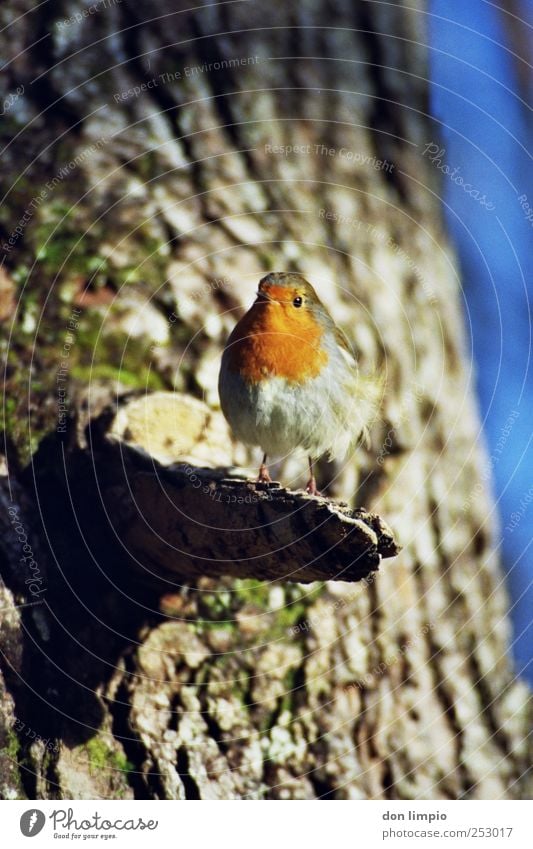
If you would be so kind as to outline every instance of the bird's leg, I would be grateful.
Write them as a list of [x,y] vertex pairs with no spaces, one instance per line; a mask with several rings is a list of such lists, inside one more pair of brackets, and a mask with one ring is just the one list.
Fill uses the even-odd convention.
[[317,488],[316,481],[313,468],[313,460],[310,456],[308,459],[309,465],[310,478],[307,484],[306,488],[306,492],[312,495],[320,496],[321,494]]
[[258,482],[267,483],[271,483],[272,481],[266,463],[267,459],[267,455],[265,452],[259,471],[258,478]]

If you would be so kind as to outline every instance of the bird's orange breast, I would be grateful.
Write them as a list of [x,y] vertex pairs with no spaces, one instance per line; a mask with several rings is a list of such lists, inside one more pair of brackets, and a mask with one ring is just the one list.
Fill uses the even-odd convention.
[[321,345],[324,329],[308,309],[291,316],[292,305],[257,301],[234,328],[227,345],[228,368],[252,382],[257,382],[268,377],[278,376],[294,382],[300,382],[317,376],[329,360],[327,352]]

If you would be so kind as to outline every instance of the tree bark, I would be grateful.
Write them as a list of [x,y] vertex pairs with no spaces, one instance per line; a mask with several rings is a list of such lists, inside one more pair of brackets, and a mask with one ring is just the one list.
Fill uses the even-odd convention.
[[[3,293],[1,314],[9,316],[11,336],[4,346],[7,386],[5,524],[0,565],[3,582],[0,791],[5,798],[514,798],[526,796],[528,694],[511,669],[506,597],[494,543],[497,521],[487,488],[486,462],[469,376],[458,271],[442,225],[437,173],[423,150],[439,139],[439,126],[429,118],[424,7],[332,0],[270,6],[253,1],[188,9],[185,3],[112,2],[76,23],[79,3],[39,5],[14,0],[3,4],[6,96],[23,87],[4,115]],[[371,445],[345,466],[321,463],[328,494],[379,513],[399,535],[404,550],[364,586],[338,582],[306,584],[204,576],[185,586],[171,579],[165,592],[132,579],[131,552],[114,529],[120,506],[101,497],[102,469],[87,424],[109,401],[109,387],[178,390],[216,407],[216,370],[222,344],[264,272],[297,269],[311,281],[358,351],[361,369],[386,373],[385,399]],[[219,425],[210,440],[193,433],[190,452],[163,415],[152,427],[160,444],[181,442],[173,456],[201,466],[232,467],[252,461]],[[31,595],[20,562],[20,539],[7,509],[15,504],[37,556],[42,593]],[[292,459],[279,470],[282,481],[299,480],[300,460]]]

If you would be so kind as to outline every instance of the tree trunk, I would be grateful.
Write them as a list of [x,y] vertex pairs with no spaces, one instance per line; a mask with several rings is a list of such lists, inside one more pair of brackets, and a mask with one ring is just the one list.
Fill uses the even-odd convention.
[[[13,0],[2,5],[3,55],[12,59],[5,73],[6,100],[1,239],[4,261],[0,292],[6,324],[6,457],[1,573],[3,577],[0,790],[7,798],[513,798],[526,796],[528,691],[514,679],[508,655],[507,601],[494,544],[497,516],[487,491],[487,463],[471,389],[457,268],[441,224],[438,172],[423,151],[439,139],[439,126],[429,118],[424,7],[333,0],[274,5],[238,2],[186,11],[188,3],[109,1],[78,21],[81,4],[34,4]],[[204,576],[185,586],[170,580],[166,592],[133,579],[112,503],[101,501],[101,469],[86,424],[109,402],[109,387],[178,390],[216,408],[216,375],[221,346],[264,272],[295,269],[309,278],[358,351],[362,371],[385,371],[385,399],[370,447],[344,467],[321,463],[328,494],[380,513],[399,536],[404,550],[366,583],[293,583]],[[195,444],[197,465],[230,466],[252,461],[218,424],[213,427],[215,449],[200,432]],[[149,424],[161,444],[179,442],[172,458],[184,456],[182,437],[163,416]],[[297,456],[278,471],[283,482],[296,480],[306,464]],[[35,564],[20,559],[30,544]]]

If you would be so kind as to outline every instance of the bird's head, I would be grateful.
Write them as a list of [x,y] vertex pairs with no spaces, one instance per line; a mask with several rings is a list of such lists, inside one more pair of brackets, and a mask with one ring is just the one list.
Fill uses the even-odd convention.
[[303,317],[307,311],[323,307],[312,285],[301,274],[289,272],[271,272],[260,280],[257,296],[257,303],[272,303],[278,305],[284,312],[286,316],[297,320],[297,312]]

